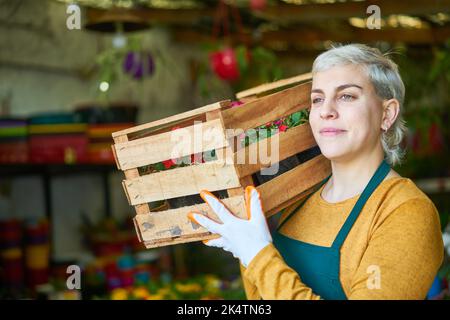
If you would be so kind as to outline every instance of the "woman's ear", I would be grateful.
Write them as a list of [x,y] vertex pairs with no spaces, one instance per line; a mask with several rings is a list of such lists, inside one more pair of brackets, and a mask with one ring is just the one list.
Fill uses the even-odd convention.
[[392,125],[395,121],[399,114],[400,110],[400,104],[398,100],[394,98],[395,99],[390,99],[383,102],[383,116],[382,121],[381,128],[383,131],[387,131]]

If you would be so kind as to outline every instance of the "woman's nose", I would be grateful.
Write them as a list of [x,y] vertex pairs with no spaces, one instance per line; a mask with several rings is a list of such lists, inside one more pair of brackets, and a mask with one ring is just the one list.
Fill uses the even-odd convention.
[[335,107],[334,101],[331,99],[326,99],[323,104],[321,108],[320,113],[321,118],[325,120],[328,119],[333,119],[337,118],[338,114]]

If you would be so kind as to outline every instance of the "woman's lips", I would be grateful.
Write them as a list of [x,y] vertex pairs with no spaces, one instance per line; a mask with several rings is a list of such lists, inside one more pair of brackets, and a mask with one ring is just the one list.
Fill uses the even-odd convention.
[[336,136],[341,134],[345,132],[346,132],[346,130],[335,128],[324,128],[319,131],[322,136]]

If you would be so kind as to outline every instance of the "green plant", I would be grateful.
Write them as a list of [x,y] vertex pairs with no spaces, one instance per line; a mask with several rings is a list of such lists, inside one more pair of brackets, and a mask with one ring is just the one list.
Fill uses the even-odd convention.
[[284,132],[292,128],[302,124],[308,122],[309,114],[309,110],[305,109],[294,113],[288,116],[265,124],[257,128],[253,131],[248,131],[245,135],[242,144],[245,146],[263,139],[268,138],[275,134],[279,132]]
[[432,66],[429,73],[429,77],[430,81],[435,81],[441,76],[445,78],[447,82],[450,82],[450,38],[445,44],[445,46],[436,50],[435,52],[434,59]]
[[261,47],[250,48],[244,45],[238,45],[233,47],[239,71],[239,79],[232,81],[228,81],[222,80],[212,72],[209,59],[211,54],[229,47],[228,45],[219,42],[205,43],[201,45],[202,51],[206,54],[204,59],[198,62],[198,77],[197,82],[200,92],[203,97],[208,97],[212,96],[215,90],[225,83],[229,85],[234,94],[245,89],[264,83],[275,81],[282,78],[283,73],[276,56],[271,50]]

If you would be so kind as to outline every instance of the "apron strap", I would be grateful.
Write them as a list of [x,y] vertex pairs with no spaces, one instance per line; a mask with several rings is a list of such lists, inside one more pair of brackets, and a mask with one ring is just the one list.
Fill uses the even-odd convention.
[[391,168],[384,159],[383,160],[363,191],[341,229],[338,234],[332,245],[332,248],[340,249],[352,227],[370,196],[387,175]]
[[277,231],[297,212],[298,212],[301,208],[306,202],[316,191],[321,188],[323,184],[325,184],[331,176],[330,174],[328,177],[321,181],[316,189],[316,190],[312,191],[304,200],[302,200],[298,206],[281,222],[276,229]]

